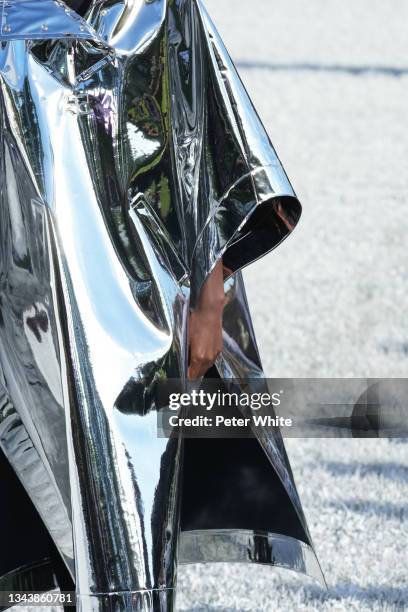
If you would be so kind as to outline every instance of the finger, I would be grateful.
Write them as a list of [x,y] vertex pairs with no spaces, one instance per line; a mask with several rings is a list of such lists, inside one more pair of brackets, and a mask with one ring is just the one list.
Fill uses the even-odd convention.
[[196,356],[191,358],[190,366],[188,372],[189,378],[193,379],[198,378],[204,375],[211,366],[212,364],[211,360],[204,358],[199,358]]
[[200,368],[190,366],[188,369],[188,378],[191,380],[195,380],[201,377],[203,374]]
[[195,360],[190,360],[190,365],[188,369],[188,378],[191,379],[195,379],[199,377],[199,365],[197,361]]

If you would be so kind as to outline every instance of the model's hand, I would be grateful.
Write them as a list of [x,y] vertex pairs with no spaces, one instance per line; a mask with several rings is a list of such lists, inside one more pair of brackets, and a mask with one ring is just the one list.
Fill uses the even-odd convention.
[[196,309],[190,314],[189,329],[189,341],[190,355],[188,375],[190,379],[195,379],[203,376],[206,372],[214,363],[216,358],[222,349],[222,316],[225,303],[222,262],[220,260],[217,264],[204,285],[201,291]]

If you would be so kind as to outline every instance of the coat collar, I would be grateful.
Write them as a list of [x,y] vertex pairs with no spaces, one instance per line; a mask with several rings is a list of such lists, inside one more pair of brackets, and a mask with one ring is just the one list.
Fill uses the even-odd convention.
[[23,39],[41,39],[64,38],[85,39],[104,44],[102,40],[88,22],[71,9],[61,0],[0,0],[0,41]]

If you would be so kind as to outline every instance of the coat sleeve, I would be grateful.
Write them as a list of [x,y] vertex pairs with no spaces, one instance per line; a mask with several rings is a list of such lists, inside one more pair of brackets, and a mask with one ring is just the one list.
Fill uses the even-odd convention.
[[301,207],[287,176],[226,49],[203,5],[197,0],[197,6],[203,44],[201,50],[205,54],[206,72],[203,93],[205,100],[205,126],[203,130],[203,148],[201,159],[198,206],[205,210],[206,217],[195,242],[192,260],[192,303],[193,307],[202,286],[218,259],[222,256],[225,278],[269,252],[281,243],[295,227],[301,214]]

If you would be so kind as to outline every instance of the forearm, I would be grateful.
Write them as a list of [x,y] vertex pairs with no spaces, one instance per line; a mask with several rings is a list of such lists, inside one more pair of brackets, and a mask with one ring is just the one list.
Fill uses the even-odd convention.
[[223,276],[223,269],[222,260],[219,260],[216,264],[202,288],[199,296],[197,308],[200,310],[207,310],[222,311],[225,303],[224,283]]
[[223,310],[225,302],[222,261],[219,260],[201,290],[198,302],[197,307],[190,315],[189,328],[189,343],[190,349],[189,372],[189,377],[193,379],[204,375],[209,368],[213,365],[222,348],[222,322]]

